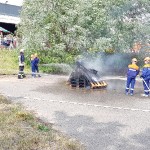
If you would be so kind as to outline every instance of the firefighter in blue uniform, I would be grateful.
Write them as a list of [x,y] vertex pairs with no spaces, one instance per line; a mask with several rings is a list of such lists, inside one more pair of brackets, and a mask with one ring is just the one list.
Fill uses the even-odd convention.
[[25,60],[24,53],[24,49],[21,49],[20,51],[20,55],[18,56],[19,62],[19,68],[18,79],[23,79],[25,77],[24,70]]
[[125,91],[126,95],[128,95],[130,91],[130,93],[131,97],[134,93],[134,88],[136,80],[136,77],[139,73],[139,67],[137,65],[137,59],[135,58],[132,59],[132,64],[128,65],[127,77],[126,90]]
[[142,96],[147,97],[149,96],[150,90],[150,57],[146,57],[144,60],[145,64],[143,67],[142,71],[142,75],[140,76],[143,80],[144,94],[142,94]]
[[38,73],[38,77],[41,77],[39,73],[39,66],[38,68],[39,60],[37,53],[35,53],[34,56],[35,56],[34,61],[35,59],[34,65],[35,63],[35,72],[37,72]]
[[32,77],[36,77],[35,70],[35,57],[32,53],[30,63],[31,65]]

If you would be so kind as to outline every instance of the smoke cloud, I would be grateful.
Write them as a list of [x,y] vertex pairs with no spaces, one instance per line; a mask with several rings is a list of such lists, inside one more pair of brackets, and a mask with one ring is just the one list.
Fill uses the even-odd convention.
[[77,61],[83,62],[81,63],[88,69],[93,69],[98,71],[99,75],[124,75],[127,69],[128,64],[131,63],[131,55],[129,58],[129,55],[125,54],[111,54],[107,55],[103,53],[98,53],[94,56],[90,54],[82,55],[82,58]]

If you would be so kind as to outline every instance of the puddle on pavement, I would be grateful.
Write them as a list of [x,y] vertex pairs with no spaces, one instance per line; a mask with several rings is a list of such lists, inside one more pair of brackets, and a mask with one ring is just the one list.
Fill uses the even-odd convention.
[[[124,93],[125,85],[125,81],[121,80],[107,80],[106,82],[108,83],[108,87],[104,89],[93,89],[77,88],[72,88],[68,85],[67,84],[66,80],[62,79],[57,82],[58,83],[42,86],[39,87],[35,90],[42,93],[49,94],[51,93],[57,96],[60,96],[63,100],[68,99],[69,99],[72,101],[76,100],[77,98],[80,102],[81,99],[83,102],[83,98],[86,101],[93,101],[102,102],[108,100],[108,101],[112,101],[112,98],[116,99],[114,100],[121,99],[123,95],[125,97]],[[140,88],[139,90],[141,90]]]

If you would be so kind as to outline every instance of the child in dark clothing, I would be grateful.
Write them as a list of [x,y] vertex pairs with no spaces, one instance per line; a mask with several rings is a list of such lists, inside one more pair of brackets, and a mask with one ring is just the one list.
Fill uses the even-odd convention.
[[35,72],[35,56],[33,55],[31,55],[31,62],[30,60],[31,64],[32,77],[36,77]]
[[37,53],[35,53],[34,56],[35,56],[34,61],[35,59],[35,72],[37,72],[38,73],[38,77],[41,77],[39,73],[39,68],[38,69],[39,59]]
[[135,58],[132,59],[132,64],[128,65],[127,78],[126,88],[125,92],[127,96],[129,93],[129,89],[130,91],[130,95],[132,96],[134,92],[134,88],[136,80],[135,80],[137,75],[139,74],[139,67],[135,64],[137,63],[137,59]]
[[23,79],[25,77],[24,70],[25,60],[24,53],[24,49],[21,49],[20,51],[20,55],[18,56],[19,62],[19,68],[18,79]]

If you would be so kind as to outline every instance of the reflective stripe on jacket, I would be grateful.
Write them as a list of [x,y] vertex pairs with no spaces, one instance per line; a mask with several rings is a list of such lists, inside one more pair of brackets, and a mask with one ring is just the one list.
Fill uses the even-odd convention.
[[19,62],[19,66],[24,66],[24,62],[25,60],[24,55],[20,55],[19,57],[18,55]]

